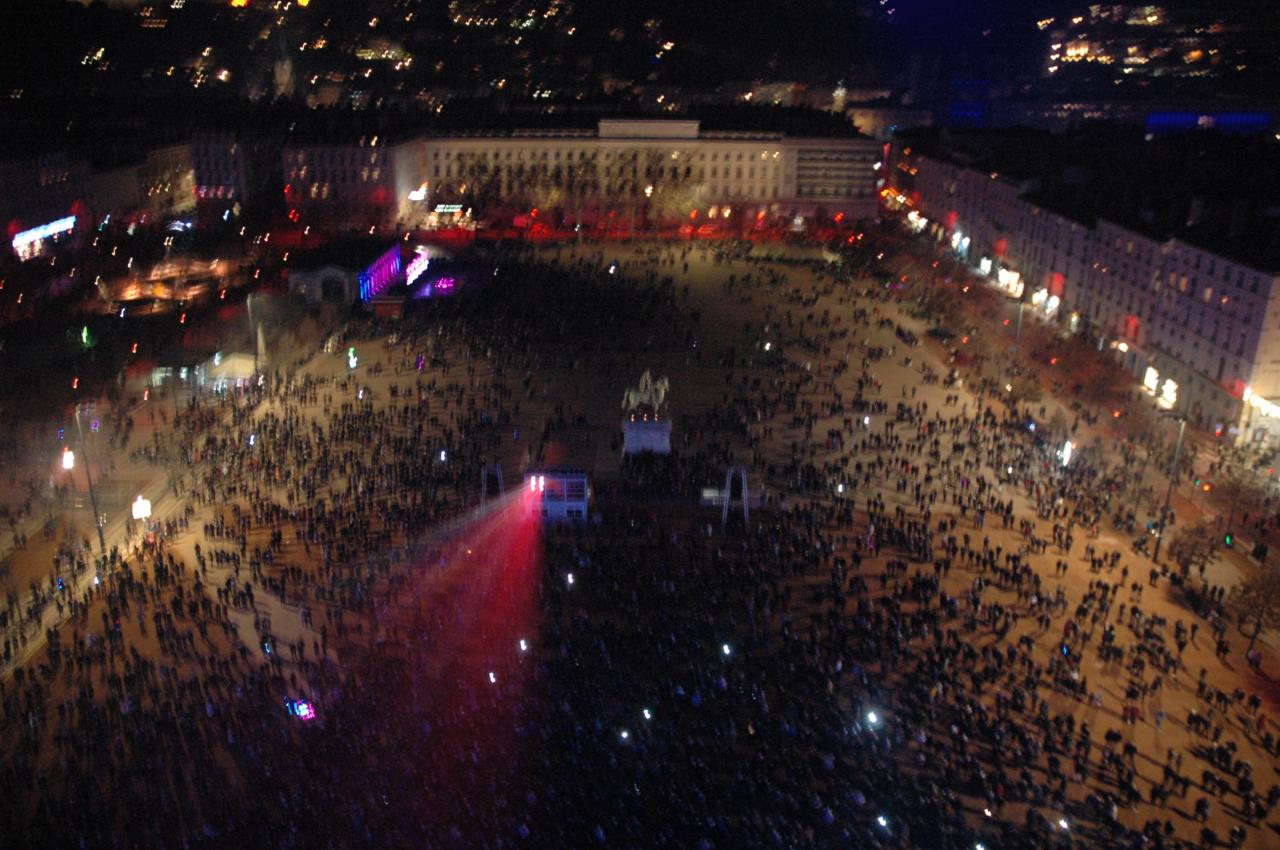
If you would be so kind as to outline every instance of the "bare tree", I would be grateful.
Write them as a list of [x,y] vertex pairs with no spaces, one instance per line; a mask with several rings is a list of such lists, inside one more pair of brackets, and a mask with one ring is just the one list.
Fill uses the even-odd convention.
[[1227,505],[1228,513],[1226,528],[1228,532],[1232,531],[1237,512],[1243,511],[1247,516],[1263,508],[1268,498],[1267,485],[1254,473],[1250,470],[1237,466],[1228,468],[1225,473],[1216,483],[1217,496],[1219,500]]
[[1043,398],[1043,390],[1037,377],[1033,374],[1015,376],[1010,383],[1009,395],[1016,404],[1035,404]]
[[1203,570],[1211,562],[1216,554],[1221,538],[1218,530],[1210,521],[1200,520],[1176,530],[1168,546],[1168,555],[1183,569],[1184,575],[1192,566]]
[[1233,589],[1230,600],[1231,607],[1238,615],[1241,623],[1250,622],[1254,625],[1247,652],[1252,651],[1259,636],[1263,631],[1280,626],[1280,571],[1264,565],[1255,571],[1242,582]]

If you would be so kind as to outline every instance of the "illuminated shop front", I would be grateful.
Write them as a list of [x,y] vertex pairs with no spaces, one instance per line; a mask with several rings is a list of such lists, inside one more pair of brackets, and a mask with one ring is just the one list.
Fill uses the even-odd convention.
[[999,289],[1015,299],[1021,299],[1025,291],[1025,285],[1019,273],[1010,269],[1001,267],[997,270],[996,281]]
[[52,222],[14,234],[11,242],[12,248],[19,259],[25,261],[42,256],[53,246],[74,234],[77,219],[76,216],[68,216]]
[[1059,296],[1050,294],[1047,288],[1041,288],[1031,295],[1031,302],[1033,306],[1042,311],[1046,317],[1054,317],[1061,304],[1061,300]]

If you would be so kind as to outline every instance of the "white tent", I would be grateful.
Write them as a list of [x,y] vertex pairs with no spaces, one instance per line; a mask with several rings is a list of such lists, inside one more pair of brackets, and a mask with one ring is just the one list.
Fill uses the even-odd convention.
[[197,382],[202,385],[211,386],[215,389],[221,389],[231,386],[240,386],[248,383],[255,377],[254,358],[251,353],[226,353],[218,352],[214,356],[197,367]]

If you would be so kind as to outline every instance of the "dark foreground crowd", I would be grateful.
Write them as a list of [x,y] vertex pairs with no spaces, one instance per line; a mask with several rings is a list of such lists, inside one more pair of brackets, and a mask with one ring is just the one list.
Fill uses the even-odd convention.
[[[1143,588],[1194,579],[1160,572],[1132,576],[1124,554],[1094,544],[1098,529],[1143,482],[1137,443],[1116,460],[1088,451],[1063,468],[1051,430],[982,381],[933,410],[924,400],[886,395],[877,371],[898,357],[897,307],[880,291],[855,292],[834,273],[815,273],[817,292],[799,291],[786,269],[714,256],[728,295],[770,302],[738,342],[704,356],[704,330],[671,280],[699,249],[661,248],[624,263],[595,248],[566,253],[555,268],[502,256],[499,275],[476,291],[406,316],[375,369],[394,384],[282,370],[246,393],[182,411],[146,456],[175,470],[184,508],[138,547],[96,561],[81,544],[63,552],[54,571],[99,576],[84,599],[61,599],[56,581],[40,598],[69,612],[45,654],[3,684],[0,840],[18,847],[389,847],[968,848],[1262,846],[1276,837],[1267,819],[1280,796],[1269,765],[1248,763],[1243,744],[1278,750],[1257,698],[1217,690],[1180,660],[1201,627],[1221,633],[1213,604],[1172,624],[1142,606]],[[724,391],[684,418],[676,457],[624,465],[621,479],[601,487],[592,523],[545,533],[540,560],[513,549],[482,519],[468,525],[482,464],[500,458],[511,469],[539,463],[580,417],[548,376],[591,373],[633,380],[641,351],[677,350]],[[748,465],[757,494],[750,517],[694,508],[694,496],[735,464]],[[1136,723],[1187,725],[1195,746],[1140,754],[1130,735]],[[1086,656],[1127,685],[1121,705],[1108,704],[1083,668]],[[1201,707],[1185,718],[1164,716],[1160,693],[1195,686]],[[1093,571],[1087,595],[1073,599],[1055,579],[1068,569]],[[353,322],[343,343],[363,346],[389,329]],[[1158,813],[1135,827],[1121,822],[1120,810],[1142,801]],[[510,659],[483,675],[494,642],[510,648]],[[817,293],[840,296],[837,313],[814,311]],[[1216,808],[1231,814],[1225,835],[1206,826]],[[465,569],[461,590],[427,591]],[[1206,824],[1189,846],[1176,823]],[[528,565],[527,586],[502,567]]]

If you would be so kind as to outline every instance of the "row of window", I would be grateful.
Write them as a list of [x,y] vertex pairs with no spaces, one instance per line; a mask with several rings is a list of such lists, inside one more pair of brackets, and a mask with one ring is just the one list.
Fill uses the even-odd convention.
[[323,178],[325,182],[348,183],[348,184],[378,182],[382,179],[383,173],[380,168],[361,168],[357,171],[353,169],[339,170],[317,169],[317,173],[312,174],[308,166],[290,169],[289,180],[306,180],[309,174],[318,181]]
[[[779,168],[766,166],[759,169],[759,176],[755,166],[746,166],[745,175],[743,166],[711,166],[709,170],[700,166],[696,171],[696,179],[721,179],[754,180],[758,179],[775,180],[779,178]],[[679,179],[678,169],[657,169],[656,176],[647,169],[641,169],[635,166],[620,166],[616,168],[605,166],[593,175],[582,174],[576,175],[583,178],[599,176],[606,178],[613,177],[649,178],[660,179],[665,176]],[[435,178],[469,177],[474,178],[485,176],[487,171],[459,165],[456,171],[453,165],[447,164],[442,167],[438,164],[432,166],[431,174]],[[527,177],[548,177],[556,179],[567,179],[568,175],[562,175],[557,166],[556,170],[541,169],[528,171]],[[511,180],[513,169],[504,166],[492,173],[492,177]],[[685,168],[683,177],[694,177],[693,168]],[[810,175],[808,179],[821,179],[829,175]],[[527,176],[516,173],[516,177]]]
[[[527,151],[522,150],[456,151],[447,149],[432,151],[431,160],[469,159],[516,161],[535,161],[542,162],[595,160],[600,157],[606,160],[643,160],[655,154],[667,158],[666,152],[653,149],[643,149],[627,151],[589,151],[581,150]],[[671,151],[669,158],[675,160],[683,158],[701,162],[739,162],[779,160],[781,151],[762,151],[754,152],[689,152]]]

